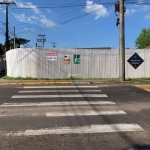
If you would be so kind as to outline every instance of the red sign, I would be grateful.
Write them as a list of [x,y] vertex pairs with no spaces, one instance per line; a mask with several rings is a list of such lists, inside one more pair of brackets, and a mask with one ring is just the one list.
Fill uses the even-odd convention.
[[48,52],[47,51],[46,56],[57,56],[57,53],[55,52]]

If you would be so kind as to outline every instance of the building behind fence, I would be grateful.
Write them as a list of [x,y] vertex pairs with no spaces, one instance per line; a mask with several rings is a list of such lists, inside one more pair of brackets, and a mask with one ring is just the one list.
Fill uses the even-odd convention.
[[[71,77],[82,78],[119,78],[119,51],[110,49],[106,50],[98,49],[68,49],[48,48],[18,48],[20,49],[15,49],[8,51],[6,55],[7,63],[7,76],[17,77],[19,76],[23,77],[46,78],[50,79],[59,78],[67,78]],[[141,50],[137,50],[125,49],[125,74],[126,78],[133,78],[150,77],[150,50],[146,49]],[[136,52],[144,61],[136,70],[126,61]],[[79,56],[79,64],[75,64],[75,56]]]

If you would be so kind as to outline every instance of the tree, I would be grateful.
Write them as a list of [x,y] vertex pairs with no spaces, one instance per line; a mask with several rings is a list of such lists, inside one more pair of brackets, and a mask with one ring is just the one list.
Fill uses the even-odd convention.
[[5,49],[4,44],[3,46],[0,42],[0,55],[4,55],[5,51]]
[[[23,45],[28,43],[29,42],[31,41],[26,39],[20,38],[15,38],[15,46],[16,48],[20,48],[20,45]],[[14,38],[13,38],[9,40],[10,47],[13,49],[14,47]]]
[[140,34],[137,38],[135,42],[135,44],[136,48],[141,49],[146,47],[150,45],[150,28],[147,29],[143,28]]

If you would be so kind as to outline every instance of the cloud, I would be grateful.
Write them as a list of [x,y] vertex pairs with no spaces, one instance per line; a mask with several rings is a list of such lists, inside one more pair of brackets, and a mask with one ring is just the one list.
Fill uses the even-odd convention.
[[[131,15],[135,13],[142,12],[146,12],[150,10],[150,6],[148,5],[140,4],[142,5],[135,5],[131,7],[133,8],[126,9],[126,11],[125,15],[127,16]],[[138,0],[138,3],[142,3],[145,1],[143,0]]]
[[95,20],[99,19],[100,17],[104,17],[108,16],[108,14],[107,10],[104,6],[99,4],[93,3],[93,1],[91,1],[87,0],[86,3],[86,8],[83,10],[88,13],[95,14],[96,15]]
[[13,12],[13,15],[16,19],[17,20],[20,22],[22,22],[30,24],[37,24],[41,26],[42,27],[50,28],[58,26],[59,25],[54,22],[48,19],[47,19],[45,15],[36,16],[34,15],[30,16],[26,16],[24,13],[20,14],[14,14]]
[[0,5],[0,11],[4,13],[6,13],[6,9]]
[[16,1],[16,4],[18,8],[29,8],[33,10],[35,14],[39,14],[40,12],[40,10],[34,5],[30,2],[25,3],[19,2]]
[[27,28],[27,27],[23,29],[26,31],[28,31],[33,32],[31,33],[38,31],[36,29],[32,28]]
[[144,0],[138,0],[139,5],[140,4],[144,3]]
[[126,9],[126,11],[125,15],[127,15],[128,16],[137,12],[137,10],[132,8],[133,9]]
[[150,19],[150,13],[145,16],[146,19]]
[[148,3],[147,5],[145,0],[137,0],[138,4],[139,5],[134,5],[134,6],[137,10],[137,12],[142,11],[149,11],[150,7]]
[[[44,13],[40,12],[38,8],[30,2],[24,3],[23,4],[22,0],[17,0],[17,2],[16,3],[18,8],[31,8],[34,13],[26,13],[28,14],[22,13],[16,13],[12,12],[12,14],[17,21],[28,24],[37,25],[43,28],[52,28],[58,26],[58,24],[57,24],[51,20],[49,19],[44,15],[42,14]],[[29,28],[24,28],[25,32],[26,31],[28,30],[33,32],[36,31],[35,29],[29,30]],[[50,9],[49,12],[50,14]],[[30,15],[31,14],[33,15]]]
[[146,5],[142,6],[142,8],[143,11],[148,11],[150,8],[150,6],[149,5]]
[[41,15],[40,17],[40,21],[43,27],[44,27],[50,28],[55,27],[59,25],[54,22],[48,19],[47,19],[45,15]]
[[[141,13],[141,12],[148,13],[148,14],[145,15],[145,17],[146,19],[150,19],[150,13],[148,13],[150,9],[150,6],[149,5],[141,4],[144,3],[144,0],[138,0],[138,3],[140,3],[141,5],[134,5],[134,8],[131,9],[128,9],[126,10],[126,15],[128,16],[129,15],[133,14],[133,13],[137,13],[140,12]],[[135,9],[134,9],[135,8]]]
[[34,15],[29,17],[27,16],[23,13],[22,14],[18,14],[12,13],[16,20],[18,20],[20,22],[24,22],[30,24],[36,24],[39,20],[39,18],[35,16]]

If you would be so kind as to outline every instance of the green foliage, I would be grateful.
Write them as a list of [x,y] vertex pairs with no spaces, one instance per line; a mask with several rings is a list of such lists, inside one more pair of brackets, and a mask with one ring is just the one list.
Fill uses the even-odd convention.
[[[28,43],[29,42],[31,41],[26,39],[20,38],[15,38],[15,46],[16,48],[20,48],[20,45],[23,45]],[[12,49],[14,48],[14,38],[13,38],[9,40],[9,44]]]
[[142,49],[150,45],[150,28],[147,29],[143,28],[140,34],[137,38],[135,42],[135,44],[136,48],[141,49]]
[[76,79],[72,76],[70,76],[70,79],[72,80]]
[[12,80],[39,80],[36,78],[28,77],[24,78],[19,76],[17,77],[4,76],[3,79]]

